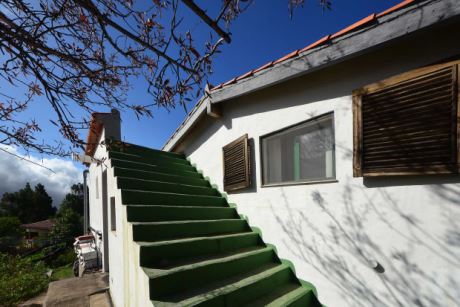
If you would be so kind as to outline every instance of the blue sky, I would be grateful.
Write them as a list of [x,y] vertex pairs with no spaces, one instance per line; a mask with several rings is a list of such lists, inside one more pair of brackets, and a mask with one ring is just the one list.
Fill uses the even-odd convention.
[[[297,8],[291,20],[288,10],[287,0],[255,0],[252,6],[233,23],[230,30],[232,34],[232,42],[223,46],[222,53],[218,54],[214,61],[214,72],[209,78],[210,83],[216,85],[280,57],[294,50],[304,47],[322,37],[335,32],[374,12],[380,12],[400,2],[400,0],[332,0],[333,10],[323,12],[317,0],[306,0],[304,7]],[[140,120],[130,111],[122,112],[122,135],[125,141],[159,149],[187,115],[182,107],[171,110],[153,109],[153,118],[144,118]],[[51,110],[43,96],[35,100],[24,115],[29,118],[35,118],[40,124],[44,132],[37,136],[47,140],[54,140],[62,138],[56,128],[48,120],[54,118]],[[195,17],[188,8],[183,7],[182,12],[190,27],[195,31],[195,37],[198,41],[209,35],[209,28]],[[139,103],[151,101],[151,97],[147,94],[144,82],[133,80],[132,88],[128,94],[128,99]],[[219,1],[208,1],[202,0],[197,3],[207,8],[210,15],[218,9]],[[14,92],[20,90],[12,88],[8,93],[20,94]],[[193,101],[188,106],[189,111],[197,101]],[[82,132],[83,138],[87,132]]]
[[[328,34],[335,32],[374,12],[380,12],[400,2],[399,0],[333,0],[333,10],[323,13],[316,0],[307,0],[305,6],[296,10],[292,19],[290,19],[286,0],[255,0],[254,4],[231,26],[232,42],[222,48],[222,53],[218,55],[214,61],[214,72],[209,79],[210,83],[216,85],[280,57],[292,51],[305,46]],[[165,110],[154,110],[154,119],[146,119],[138,120],[131,114],[122,114],[122,135],[126,141],[155,148],[160,148],[186,116],[183,108],[178,108],[169,112]],[[132,93],[137,99],[147,99],[143,89],[135,86]],[[189,108],[193,107],[194,101]]]
[[[214,73],[210,77],[210,83],[216,85],[280,57],[292,51],[306,46],[324,36],[335,32],[374,12],[378,13],[400,2],[400,0],[332,0],[333,10],[323,12],[318,4],[319,0],[306,0],[304,7],[296,10],[292,19],[289,16],[287,0],[255,0],[252,6],[233,23],[231,28],[232,38],[231,44],[222,46],[222,53],[218,54],[214,61]],[[132,112],[122,112],[122,134],[124,141],[160,149],[165,142],[186,116],[185,111],[180,107],[172,110],[154,109],[152,118],[145,118],[138,120]],[[61,138],[56,128],[48,120],[54,118],[51,110],[46,101],[41,97],[33,102],[24,116],[36,119],[41,125],[43,131],[38,137],[48,140],[57,140]],[[209,35],[209,28],[197,19],[187,8],[183,6],[182,11],[185,18],[191,20],[188,24],[196,33],[195,38],[199,39]],[[142,82],[134,80],[127,98],[133,101],[144,102],[152,98],[147,95],[145,86]],[[210,15],[218,9],[219,1],[199,0],[198,4],[208,7]],[[10,169],[9,173],[22,178],[21,183],[17,182],[18,188],[29,179],[27,171],[22,174]],[[20,88],[5,88],[5,84],[0,83],[1,88],[12,95],[20,95]],[[74,163],[75,169],[81,172],[83,167]],[[189,111],[197,101],[192,101],[188,107]],[[0,182],[0,193],[11,188],[3,189]],[[7,161],[1,166],[5,168]],[[81,136],[86,136],[86,130]],[[81,180],[74,177],[74,181]],[[10,165],[15,165],[14,160]]]

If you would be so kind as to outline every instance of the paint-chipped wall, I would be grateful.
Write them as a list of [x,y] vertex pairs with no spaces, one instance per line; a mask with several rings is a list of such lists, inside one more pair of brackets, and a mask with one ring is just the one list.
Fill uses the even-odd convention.
[[[223,146],[246,133],[254,140],[254,153],[253,158],[254,181],[253,188],[228,195],[230,202],[236,203],[239,212],[247,216],[251,225],[261,228],[265,241],[276,245],[280,257],[293,261],[299,277],[313,283],[317,288],[321,302],[329,306],[459,306],[460,297],[460,175],[421,176],[371,179],[353,178],[352,159],[353,134],[352,125],[352,90],[396,74],[460,54],[460,41],[451,38],[459,24],[447,24],[434,29],[430,32],[418,33],[403,41],[394,43],[371,53],[324,70],[242,97],[222,103],[223,118],[217,120],[209,118],[197,126],[175,150],[184,152],[193,164],[223,190],[222,153]],[[336,182],[277,187],[261,187],[260,136],[328,112],[334,112],[336,155]],[[368,264],[377,261],[385,268],[385,273],[377,273]]]

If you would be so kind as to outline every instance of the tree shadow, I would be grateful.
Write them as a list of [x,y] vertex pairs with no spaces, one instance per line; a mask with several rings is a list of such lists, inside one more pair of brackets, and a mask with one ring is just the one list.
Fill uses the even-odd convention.
[[[449,226],[443,238],[430,233],[414,215],[406,213],[392,195],[383,189],[375,189],[371,194],[355,186],[350,182],[346,182],[341,193],[341,204],[330,204],[317,189],[307,197],[319,210],[321,216],[308,214],[306,210],[290,207],[286,194],[282,193],[287,213],[281,217],[272,206],[272,213],[284,232],[285,237],[283,241],[285,248],[307,266],[314,269],[337,289],[346,305],[359,306],[458,306],[460,299],[460,285],[456,276],[438,276],[421,265],[420,258],[429,257],[441,267],[454,268],[460,267],[460,254],[451,247],[460,247],[460,228],[453,215],[446,213],[442,217]],[[385,268],[385,273],[378,273],[373,267],[377,262]],[[378,222],[385,232],[376,235],[374,228]],[[420,248],[427,252],[420,256]],[[440,277],[448,280],[441,281]],[[383,200],[379,202],[374,199]],[[319,294],[321,299],[321,288]]]

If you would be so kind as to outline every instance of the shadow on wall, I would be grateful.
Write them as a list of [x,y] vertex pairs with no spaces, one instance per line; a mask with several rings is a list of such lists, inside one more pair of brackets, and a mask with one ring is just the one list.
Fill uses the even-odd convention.
[[[283,194],[288,217],[280,217],[272,207],[273,214],[287,236],[284,242],[287,250],[317,271],[340,291],[341,298],[351,306],[422,306],[427,307],[440,306],[460,306],[460,286],[457,276],[453,275],[443,282],[436,275],[431,275],[413,261],[416,250],[421,248],[427,250],[425,257],[431,259],[439,266],[458,268],[460,264],[459,249],[456,253],[454,248],[460,248],[460,227],[456,218],[449,212],[444,212],[443,218],[448,227],[444,237],[440,238],[427,231],[416,217],[404,212],[396,200],[388,193],[381,189],[372,190],[376,193],[371,197],[363,193],[366,198],[358,203],[353,199],[362,198],[361,191],[347,182],[341,196],[341,210],[337,208],[338,204],[328,204],[319,191],[312,192],[310,198],[326,218],[327,222],[320,225],[316,222],[317,217],[308,216],[306,211],[289,208],[287,197]],[[392,237],[391,241],[404,241],[403,247],[395,245],[384,251],[381,243],[366,232],[376,226],[375,218],[389,230],[384,232]],[[455,191],[441,189],[434,192],[449,199],[455,196],[460,200],[460,189]],[[386,272],[382,274],[373,271],[370,265],[370,260],[376,260],[384,266]],[[381,284],[380,291],[370,286],[366,281],[377,278]],[[373,199],[382,199],[384,204],[376,203]],[[399,220],[399,227],[394,226],[395,219]],[[362,267],[369,267],[369,272],[362,271]],[[377,274],[376,278],[369,275]],[[321,299],[321,290],[318,291]]]
[[448,175],[450,174],[438,174],[440,175],[412,176],[399,176],[377,177],[363,177],[363,184],[368,188],[388,187],[395,186],[429,185],[435,185],[435,187],[431,188],[432,192],[444,199],[451,201],[460,202],[460,192],[447,186],[442,186],[445,184],[449,184],[460,183],[460,176],[456,174]]

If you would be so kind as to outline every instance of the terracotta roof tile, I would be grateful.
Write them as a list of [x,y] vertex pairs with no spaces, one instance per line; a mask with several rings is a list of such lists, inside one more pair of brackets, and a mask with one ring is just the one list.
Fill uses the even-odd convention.
[[212,90],[217,89],[219,89],[223,87],[224,83],[222,83],[217,86],[213,88],[212,89]]
[[254,71],[255,70],[252,70],[236,78],[237,82],[238,81],[242,79],[246,78],[252,75],[253,75]]
[[254,74],[260,71],[272,66],[274,62],[272,61],[254,70],[253,71]]
[[325,43],[330,40],[331,35],[328,35],[324,37],[315,42],[300,50],[299,53],[301,53],[305,51],[309,50],[318,46],[324,43]]
[[85,154],[89,156],[93,156],[96,150],[99,137],[101,134],[103,129],[103,125],[102,123],[98,118],[102,114],[104,113],[94,112],[91,117],[89,128],[89,132],[87,137],[87,141],[85,150]]
[[378,14],[374,13],[343,29],[339,31],[332,35],[328,35],[311,44],[303,49],[294,51],[286,55],[275,61],[270,62],[256,69],[246,73],[227,82],[219,85],[210,90],[216,90],[226,86],[234,83],[240,80],[248,77],[254,74],[270,67],[276,64],[286,60],[294,57],[301,53],[312,49],[328,42],[333,39],[373,22],[378,18],[388,14],[409,5],[418,0],[406,0]]
[[273,64],[276,64],[282,62],[298,55],[299,54],[299,50],[295,50],[297,51],[294,51],[275,61]]
[[230,80],[223,84],[223,86],[227,86],[228,85],[236,82],[237,78],[234,78]]
[[364,18],[359,21],[340,31],[332,35],[331,38],[332,39],[345,34],[354,30],[366,24],[375,20],[376,18],[376,14],[374,13]]
[[390,13],[406,6],[416,1],[417,0],[406,0],[402,2],[382,12],[377,15],[377,17],[381,17]]

